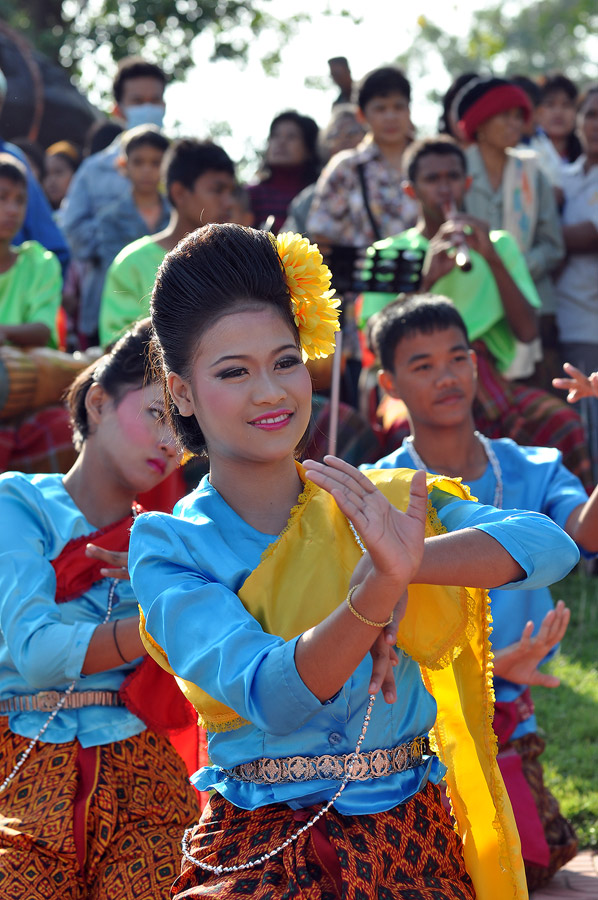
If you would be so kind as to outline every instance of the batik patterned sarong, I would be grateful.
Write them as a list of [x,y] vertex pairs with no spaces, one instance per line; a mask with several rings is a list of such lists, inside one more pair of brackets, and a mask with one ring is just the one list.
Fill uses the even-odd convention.
[[[230,900],[246,896],[258,900],[281,900],[294,897],[309,900],[443,900],[473,900],[475,893],[464,865],[460,841],[442,804],[438,787],[430,783],[409,801],[386,812],[359,816],[343,816],[334,809],[281,853],[256,868],[232,874],[213,875],[184,860],[182,871],[171,892],[175,900],[206,897]],[[241,810],[216,794],[209,803],[192,836],[191,853],[203,862],[213,865],[231,866],[255,859],[278,846],[315,812],[314,808],[295,811],[280,803],[251,811]]]
[[[21,770],[0,797],[0,896],[12,900],[155,900],[166,897],[180,867],[180,843],[184,829],[198,819],[197,794],[189,783],[185,765],[164,737],[147,730],[141,734],[105,745],[82,749],[77,740],[59,744],[38,742]],[[30,741],[10,732],[3,717],[0,750],[0,783],[4,780]]]

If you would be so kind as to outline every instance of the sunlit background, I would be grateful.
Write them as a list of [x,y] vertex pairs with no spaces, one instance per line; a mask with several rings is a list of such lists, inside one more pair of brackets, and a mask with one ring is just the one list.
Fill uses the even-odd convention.
[[[169,134],[200,136],[213,135],[234,159],[244,161],[244,177],[249,177],[255,167],[256,155],[264,145],[270,121],[280,111],[292,108],[312,116],[321,127],[326,124],[338,89],[329,79],[327,61],[332,56],[347,56],[356,81],[374,67],[393,62],[408,49],[419,27],[418,18],[429,15],[437,25],[453,33],[465,33],[469,28],[474,12],[486,5],[485,0],[424,0],[410,9],[408,4],[399,0],[331,0],[326,7],[331,13],[324,14],[325,4],[316,0],[306,0],[298,7],[286,0],[271,0],[267,10],[277,19],[301,10],[309,16],[282,50],[282,60],[275,76],[266,75],[261,61],[278,48],[274,33],[264,33],[252,43],[247,65],[232,61],[209,62],[212,43],[209,33],[199,34],[193,45],[195,67],[187,73],[185,80],[168,86],[165,128]],[[433,57],[428,61],[417,61],[409,72],[413,83],[412,118],[421,133],[433,133],[439,109],[427,98],[435,88],[442,92],[448,85],[448,77],[439,60]],[[81,72],[91,101],[105,108],[110,94],[110,79],[99,76],[94,64]]]

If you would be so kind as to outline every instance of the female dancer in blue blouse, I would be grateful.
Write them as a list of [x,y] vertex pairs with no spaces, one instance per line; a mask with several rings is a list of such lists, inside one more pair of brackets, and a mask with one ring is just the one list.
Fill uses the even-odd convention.
[[197,815],[198,806],[183,763],[165,737],[146,727],[138,703],[134,712],[125,706],[123,687],[139,669],[144,650],[139,637],[137,605],[128,578],[126,553],[137,493],[154,488],[179,462],[170,430],[161,420],[163,409],[159,386],[145,381],[150,329],[146,320],[120,340],[111,353],[80,374],[67,395],[79,457],[67,475],[6,473],[0,477],[0,710],[0,896],[33,900],[59,896],[67,900],[151,900],[163,894],[173,879],[181,832]]
[[[549,531],[562,554],[559,564],[567,571],[579,556],[573,543],[542,515],[499,511],[468,501],[454,482],[432,484],[430,498],[436,510],[427,514],[424,474],[390,473],[379,489],[363,474],[335,457],[299,466],[294,459],[309,425],[311,384],[302,358],[331,351],[337,314],[328,291],[330,278],[318,251],[298,236],[269,234],[233,225],[213,225],[194,232],[168,254],[158,274],[152,300],[152,318],[164,381],[166,411],[183,446],[194,452],[208,451],[211,473],[176,507],[174,515],[144,514],[134,523],[130,552],[131,579],[142,610],[142,639],[151,656],[172,673],[207,727],[211,763],[192,777],[197,788],[216,790],[196,829],[185,836],[183,872],[173,888],[173,897],[342,898],[379,897],[418,900],[497,900],[527,897],[521,863],[503,802],[483,808],[487,782],[475,781],[476,761],[487,756],[491,795],[502,796],[488,748],[473,752],[460,772],[482,787],[460,800],[457,774],[453,799],[462,836],[457,835],[440,802],[438,786],[446,767],[428,748],[426,737],[435,724],[436,705],[406,647],[421,657],[424,675],[443,705],[451,690],[442,674],[461,664],[465,704],[487,738],[487,714],[486,671],[472,663],[486,637],[457,639],[449,620],[449,595],[476,612],[483,632],[487,612],[464,589],[416,587],[449,583],[485,586],[543,582],[534,562],[534,543]],[[454,723],[437,733],[444,750],[468,752],[470,733],[462,729],[458,748],[447,736]],[[505,826],[498,841],[491,825],[496,816]],[[435,638],[445,646],[431,659]],[[442,709],[451,717],[459,702]]]

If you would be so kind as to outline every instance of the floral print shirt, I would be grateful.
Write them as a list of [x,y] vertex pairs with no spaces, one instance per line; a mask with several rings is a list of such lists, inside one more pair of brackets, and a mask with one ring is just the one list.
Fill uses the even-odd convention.
[[[369,247],[377,238],[389,237],[401,232],[415,224],[418,210],[416,202],[404,194],[402,186],[404,176],[388,164],[372,137],[368,135],[355,149],[341,152],[333,157],[323,171],[317,183],[314,199],[307,220],[307,231],[310,236],[326,237],[332,244],[357,247]],[[366,209],[358,169],[358,164],[363,164],[369,205],[380,232],[376,236]]]

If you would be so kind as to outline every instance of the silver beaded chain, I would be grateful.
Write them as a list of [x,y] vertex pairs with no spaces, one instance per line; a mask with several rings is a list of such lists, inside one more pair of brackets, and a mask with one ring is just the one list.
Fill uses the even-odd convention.
[[[496,483],[493,501],[493,506],[501,510],[503,502],[503,481],[501,467],[491,442],[486,436],[475,430],[475,436],[483,447],[495,478]],[[426,471],[428,470],[426,465],[415,449],[413,436],[409,436],[402,442],[405,449],[417,468]]]
[[[30,755],[37,741],[41,738],[65,703],[67,698],[73,691],[79,680],[75,679],[66,689],[47,719],[34,738],[32,738],[26,748],[21,754],[12,770],[0,786],[0,794],[8,787],[22,767],[27,759]],[[113,602],[116,589],[118,583],[118,579],[113,579],[110,585],[107,604],[107,611],[103,621],[102,625],[107,623],[111,616],[113,608]]]
[[[190,836],[195,828],[189,828],[185,830],[182,841],[182,853],[185,859],[197,867],[217,875],[236,872],[251,869],[264,863],[269,859],[281,853],[304,833],[312,827],[329,811],[339,798],[351,778],[352,772],[369,726],[375,695],[370,694],[360,734],[354,752],[348,759],[346,773],[338,789],[331,799],[324,805],[320,811],[311,818],[280,845],[256,859],[243,864],[230,866],[211,865],[200,861],[190,853]],[[352,522],[347,520],[357,544],[364,554],[366,549]]]
[[493,472],[496,482],[493,506],[498,509],[501,509],[503,504],[503,483],[501,467],[491,442],[486,436],[476,431],[475,435],[482,445],[485,451]]

